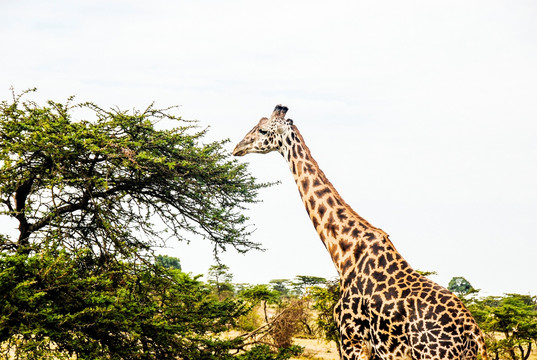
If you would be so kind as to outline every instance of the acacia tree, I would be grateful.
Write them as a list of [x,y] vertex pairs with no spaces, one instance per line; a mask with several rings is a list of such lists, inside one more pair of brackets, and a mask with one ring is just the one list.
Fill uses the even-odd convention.
[[[166,238],[188,240],[196,236],[208,239],[214,243],[214,254],[230,245],[241,252],[259,247],[248,240],[249,228],[242,210],[245,205],[254,201],[258,189],[266,185],[256,183],[245,167],[230,158],[223,146],[225,141],[202,143],[206,132],[172,114],[175,108],[159,109],[150,106],[143,111],[105,110],[92,103],[72,104],[72,98],[65,104],[49,101],[44,107],[25,99],[26,92],[0,104],[0,217],[13,219],[18,223],[17,234],[0,234],[0,345],[28,358],[46,358],[51,351],[55,357],[99,359],[150,358],[226,359],[230,349],[240,347],[240,339],[233,341],[216,340],[209,336],[225,329],[245,310],[241,303],[232,300],[216,301],[208,289],[197,280],[153,262],[152,249]],[[159,122],[174,125],[173,129],[159,129]],[[91,119],[73,119],[75,111]]]
[[475,289],[468,280],[467,280],[463,277],[453,277],[450,281],[448,285],[448,290],[449,290],[454,293],[460,298],[465,296],[479,292],[479,290]]
[[239,295],[244,298],[256,305],[261,302],[263,306],[263,310],[265,322],[268,323],[267,304],[273,304],[278,302],[280,298],[280,294],[278,291],[270,289],[269,285],[263,284],[258,284],[256,285],[252,285],[245,288],[241,291]]
[[334,341],[341,358],[340,337],[339,332],[334,319],[334,310],[341,295],[341,291],[339,279],[335,280],[328,280],[324,286],[315,285],[310,288],[310,295],[313,299],[313,309],[315,309],[317,313],[316,322],[318,328],[327,341]]
[[180,260],[177,258],[165,255],[157,255],[155,258],[155,263],[166,268],[171,268],[179,270],[181,270],[181,267]]
[[485,297],[484,299],[474,300],[467,304],[469,309],[477,320],[480,327],[485,333],[487,342],[488,352],[492,355],[494,359],[499,359],[505,357],[514,360],[524,360],[528,359],[532,351],[532,345],[537,342],[537,297],[528,295],[514,294],[506,294],[505,296],[499,297]]
[[295,294],[301,295],[310,287],[322,284],[326,284],[327,280],[322,277],[303,275],[297,275],[294,280],[292,284],[294,288]]
[[[248,173],[246,167],[231,159],[223,147],[225,141],[202,144],[201,140],[207,131],[196,129],[195,124],[182,121],[172,113],[173,108],[161,110],[151,106],[142,111],[105,110],[91,103],[73,105],[49,101],[47,106],[42,107],[33,102],[21,100],[21,96],[15,96],[12,103],[2,102],[0,106],[0,200],[3,214],[16,219],[19,225],[18,237],[11,240],[4,239],[1,249],[22,252],[37,250],[51,241],[72,250],[89,246],[99,257],[120,254],[127,257],[142,250],[148,250],[161,237],[152,220],[160,217],[169,235],[182,240],[193,233],[212,240],[216,250],[231,245],[241,252],[258,246],[248,239],[247,219],[242,213],[243,205],[254,201],[259,186]],[[82,109],[93,114],[96,119],[74,121],[71,114],[75,108]],[[163,120],[172,121],[176,126],[170,130],[158,130],[154,125]]]
[[232,282],[233,276],[228,266],[224,264],[219,263],[211,266],[208,270],[207,277],[207,281],[214,289],[218,297],[218,298],[222,299],[229,296],[233,294],[234,290],[234,286]]
[[248,310],[239,303],[231,301],[215,301],[209,288],[196,279],[175,269],[166,271],[144,264],[96,261],[89,251],[70,252],[48,249],[35,256],[0,254],[0,349],[21,359],[178,359],[228,359],[230,350],[242,347],[242,339],[221,340],[209,335],[221,333],[235,323],[235,318]]
[[288,297],[291,291],[292,290],[288,287],[292,284],[291,280],[287,279],[274,279],[269,281],[269,285],[271,286],[273,290],[277,291],[280,295],[280,297]]

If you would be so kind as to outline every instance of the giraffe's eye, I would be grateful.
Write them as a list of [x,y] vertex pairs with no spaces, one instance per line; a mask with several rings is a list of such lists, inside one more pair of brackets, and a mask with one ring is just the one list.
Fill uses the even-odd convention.
[[268,131],[261,129],[259,129],[258,132],[263,135],[265,135],[269,132]]

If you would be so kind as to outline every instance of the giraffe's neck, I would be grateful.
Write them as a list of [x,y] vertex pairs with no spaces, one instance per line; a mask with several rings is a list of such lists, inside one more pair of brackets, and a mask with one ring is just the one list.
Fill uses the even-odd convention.
[[[367,241],[369,234],[385,233],[371,225],[350,208],[328,180],[312,156],[296,126],[292,126],[292,132],[283,140],[283,144],[280,148],[280,152],[287,161],[296,183],[305,207],[318,234],[331,256],[335,266],[341,276],[345,275],[352,265],[360,261],[360,257],[367,256],[369,245]],[[371,234],[371,238],[378,237]]]

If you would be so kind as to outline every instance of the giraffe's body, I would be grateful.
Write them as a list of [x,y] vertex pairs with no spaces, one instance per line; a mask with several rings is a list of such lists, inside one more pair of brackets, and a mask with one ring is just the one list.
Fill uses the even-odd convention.
[[342,294],[335,311],[335,320],[340,331],[342,356],[345,360],[370,359],[465,359],[487,358],[482,334],[470,313],[455,295],[413,270],[397,251],[384,231],[372,226],[347,205],[317,165],[298,130],[291,121],[284,119],[287,108],[278,105],[270,119],[263,118],[235,148],[234,154],[240,156],[251,152],[264,153],[276,150],[282,154],[288,163],[309,216],[322,241],[330,254],[340,277]]

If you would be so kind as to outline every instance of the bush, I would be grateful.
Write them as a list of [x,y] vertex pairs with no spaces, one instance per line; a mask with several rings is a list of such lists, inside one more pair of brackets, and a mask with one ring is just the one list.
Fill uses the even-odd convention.
[[277,348],[289,348],[292,344],[292,338],[299,332],[301,323],[306,320],[305,318],[307,310],[307,301],[304,299],[292,299],[285,307],[282,311],[273,318],[271,329],[269,333],[274,343]]
[[303,350],[300,346],[291,346],[287,348],[283,348],[279,349],[275,354],[268,345],[255,345],[251,350],[246,353],[239,356],[238,358],[241,360],[285,360],[290,358],[301,354]]

